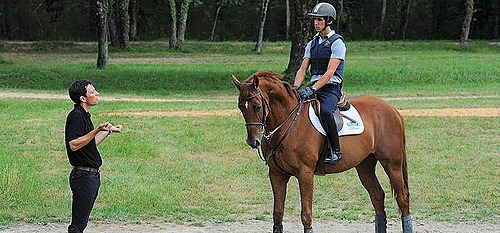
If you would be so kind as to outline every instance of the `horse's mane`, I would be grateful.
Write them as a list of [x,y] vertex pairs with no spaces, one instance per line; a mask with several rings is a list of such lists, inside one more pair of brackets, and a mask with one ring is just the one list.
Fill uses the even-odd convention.
[[288,95],[292,96],[297,97],[297,91],[293,89],[291,85],[287,82],[280,79],[279,78],[283,76],[282,74],[273,72],[265,71],[257,71],[257,72],[250,76],[245,82],[252,82],[252,81],[254,77],[258,77],[260,81],[262,79],[263,79],[267,81],[276,85],[282,86],[286,91]]

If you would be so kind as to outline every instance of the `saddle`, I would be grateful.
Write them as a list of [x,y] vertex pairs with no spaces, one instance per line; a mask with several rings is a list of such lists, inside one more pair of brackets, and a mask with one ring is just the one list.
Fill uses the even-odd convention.
[[[351,105],[348,101],[346,97],[346,93],[342,92],[341,98],[334,111],[334,117],[339,137],[347,135],[354,135],[361,134],[364,130],[364,125],[361,117],[355,106]],[[318,132],[325,136],[326,136],[326,132],[322,126],[319,117],[320,107],[321,107],[317,99],[310,104],[309,109],[309,117],[311,122]],[[317,163],[315,171],[315,175],[325,175],[324,168],[325,165],[322,158],[327,151],[327,143],[325,143]]]
[[[355,106],[351,105],[346,97],[346,93],[342,91],[342,95],[338,104],[333,113],[337,128],[338,134],[340,136],[361,134],[364,130],[364,125],[361,117]],[[309,110],[309,118],[312,124],[316,129],[319,132],[326,137],[326,132],[322,126],[319,117],[319,113],[321,107],[318,100],[316,100],[310,103]]]

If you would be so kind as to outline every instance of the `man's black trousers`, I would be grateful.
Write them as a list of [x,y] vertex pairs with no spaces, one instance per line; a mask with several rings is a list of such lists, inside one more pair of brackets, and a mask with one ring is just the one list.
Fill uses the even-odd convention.
[[86,227],[89,219],[89,217],[95,201],[98,195],[98,191],[100,186],[100,175],[98,172],[88,171],[83,171],[75,168],[71,171],[69,179],[70,185],[72,192],[72,219],[71,223],[68,228],[68,233],[82,233]]

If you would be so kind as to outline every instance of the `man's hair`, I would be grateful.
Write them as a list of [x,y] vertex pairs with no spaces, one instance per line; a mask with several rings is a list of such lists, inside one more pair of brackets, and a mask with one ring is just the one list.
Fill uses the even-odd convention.
[[80,80],[73,82],[69,88],[69,95],[72,101],[76,104],[80,104],[81,102],[80,98],[81,96],[85,96],[86,98],[87,92],[87,86],[89,85],[93,85],[91,81],[86,79],[82,80]]
[[323,18],[325,22],[325,26],[329,26],[331,30],[332,28],[333,30],[333,24],[334,20],[333,17],[329,16],[322,16],[322,18]]

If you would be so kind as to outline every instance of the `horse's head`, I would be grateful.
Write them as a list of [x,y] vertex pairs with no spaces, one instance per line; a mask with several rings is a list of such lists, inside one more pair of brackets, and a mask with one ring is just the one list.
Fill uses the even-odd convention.
[[233,75],[231,75],[234,84],[240,92],[238,102],[238,107],[243,115],[246,123],[245,124],[247,131],[247,144],[253,148],[257,148],[261,145],[262,131],[265,125],[268,114],[268,107],[261,90],[259,87],[259,79],[257,75],[253,75],[246,80],[242,83]]

